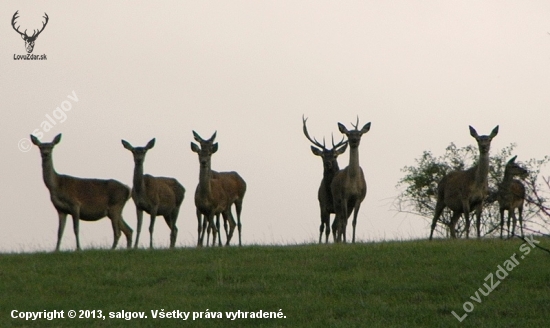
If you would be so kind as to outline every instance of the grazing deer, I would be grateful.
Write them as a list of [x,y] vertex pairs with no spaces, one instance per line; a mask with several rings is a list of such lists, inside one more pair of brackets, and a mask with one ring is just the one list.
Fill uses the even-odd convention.
[[184,187],[174,178],[162,177],[154,177],[148,174],[144,175],[143,165],[147,151],[155,146],[155,137],[144,147],[134,147],[125,140],[121,140],[124,147],[132,152],[135,165],[133,179],[132,197],[136,206],[138,226],[134,248],[137,248],[139,240],[143,217],[143,211],[149,213],[151,218],[149,229],[150,235],[150,248],[153,248],[153,235],[155,220],[157,215],[163,216],[167,224],[171,231],[170,236],[170,249],[175,246],[178,231],[176,224],[179,212],[185,193]]
[[449,226],[451,237],[456,239],[456,225],[461,215],[464,214],[466,222],[466,237],[469,238],[470,216],[470,212],[475,209],[477,238],[480,238],[480,232],[481,214],[484,201],[488,194],[489,153],[491,141],[498,133],[498,125],[494,128],[489,136],[484,135],[480,137],[473,127],[469,126],[471,136],[476,139],[480,153],[478,163],[474,166],[467,170],[450,172],[442,178],[438,185],[437,197],[437,201],[429,239],[432,240],[434,230],[438,220],[444,208],[447,207],[453,212]]
[[347,136],[350,149],[350,158],[349,165],[334,176],[331,186],[336,216],[333,226],[333,236],[336,242],[346,241],[346,231],[347,221],[353,210],[354,213],[353,224],[353,233],[352,242],[355,243],[355,235],[358,212],[367,192],[367,187],[362,168],[359,166],[359,151],[358,149],[362,135],[366,133],[370,130],[371,122],[365,124],[361,130],[358,130],[359,120],[357,117],[357,123],[353,126],[354,130],[349,131],[343,124],[338,123],[339,131]]
[[42,143],[34,135],[30,136],[33,144],[39,147],[42,159],[43,180],[50,193],[51,200],[58,213],[59,223],[56,251],[59,249],[66,222],[67,215],[72,215],[74,231],[76,238],[77,250],[81,250],[79,239],[79,220],[96,221],[106,216],[111,220],[114,236],[113,249],[116,247],[122,231],[125,235],[127,240],[127,248],[131,247],[133,231],[122,218],[122,212],[125,204],[130,196],[130,188],[115,180],[86,179],[57,174],[53,165],[52,154],[54,147],[61,141],[61,134],[58,134],[51,143]]
[[[218,172],[211,170],[211,157],[218,149],[218,143],[214,143],[216,131],[208,141],[203,139],[193,130],[194,139],[201,145],[199,146],[191,141],[191,150],[198,154],[200,166],[199,181],[195,194],[195,201],[198,224],[198,246],[202,246],[206,225],[208,223],[208,239],[211,229],[213,232],[213,241],[212,245],[215,245],[216,235],[220,231],[219,220],[219,215],[223,215],[227,240],[225,245],[229,245],[231,239],[236,225],[239,233],[239,246],[241,246],[241,221],[240,219],[243,199],[246,191],[246,183],[237,172]],[[237,224],[236,223],[231,213],[231,206],[235,204],[237,216]],[[217,225],[214,224],[213,217],[217,215]],[[227,222],[229,222],[230,228],[229,234],[227,232]],[[221,245],[221,238],[218,234],[218,245]]]
[[500,236],[501,240],[503,236],[504,215],[504,211],[508,211],[507,227],[508,233],[508,237],[510,237],[510,218],[514,219],[511,232],[511,236],[514,236],[516,223],[515,209],[518,209],[520,229],[521,229],[521,235],[523,238],[523,220],[522,215],[525,196],[525,187],[520,181],[513,178],[516,176],[523,178],[527,177],[529,171],[515,163],[517,156],[513,156],[507,163],[505,168],[503,181],[498,185],[497,199],[499,204],[500,216],[501,220],[500,224],[501,228]]
[[330,234],[330,214],[335,212],[332,193],[331,184],[334,177],[339,170],[339,167],[337,159],[338,156],[344,153],[347,147],[347,141],[342,140],[342,141],[335,145],[332,139],[332,149],[327,149],[323,139],[323,144],[321,144],[315,139],[312,140],[308,133],[306,124],[307,118],[303,118],[303,132],[306,137],[314,146],[310,146],[313,154],[322,158],[324,171],[323,172],[323,177],[318,192],[318,197],[321,219],[319,243],[322,243],[322,236],[326,226],[325,243],[328,243],[328,239]]
[[27,30],[26,28],[24,32],[20,32],[19,29],[20,26],[16,27],[16,20],[20,17],[16,15],[18,15],[18,11],[16,11],[13,16],[12,19],[11,24],[14,30],[22,36],[20,37],[24,40],[27,53],[32,53],[34,48],[35,42],[37,38],[47,25],[49,18],[47,14],[45,12],[43,17],[45,20],[41,29],[39,30],[33,30],[33,34],[30,36],[26,34]]

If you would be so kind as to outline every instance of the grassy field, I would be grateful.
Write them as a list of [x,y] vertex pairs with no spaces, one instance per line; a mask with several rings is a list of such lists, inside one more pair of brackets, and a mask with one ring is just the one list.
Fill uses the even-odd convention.
[[[391,242],[339,245],[253,246],[242,247],[163,250],[87,250],[80,252],[13,254],[0,254],[0,327],[118,327],[177,327],[182,326],[215,327],[277,326],[294,327],[543,327],[550,325],[550,254],[515,239],[506,241],[496,240],[452,240]],[[65,318],[28,320],[11,318],[29,312],[44,315],[53,310],[62,311]],[[188,319],[161,318],[161,313],[165,315],[189,315]],[[534,237],[542,246],[550,248],[550,239]],[[148,317],[127,319],[108,316],[127,316],[131,314]],[[68,318],[69,310],[76,310],[77,319]],[[264,318],[264,316],[283,316],[279,318]]]

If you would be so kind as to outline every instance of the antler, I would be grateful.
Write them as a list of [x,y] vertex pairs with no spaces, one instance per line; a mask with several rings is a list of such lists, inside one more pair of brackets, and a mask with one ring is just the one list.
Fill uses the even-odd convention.
[[335,149],[344,145],[348,143],[348,142],[346,139],[344,142],[344,137],[342,137],[342,139],[339,143],[335,145],[334,142],[333,134],[331,134],[332,139],[332,143],[333,149]]
[[322,145],[314,138],[313,140],[312,140],[308,133],[306,124],[307,118],[304,118],[304,116],[302,117],[303,121],[303,131],[307,139],[316,146],[322,149],[326,149],[325,146],[324,141]]
[[351,125],[357,130],[358,129],[359,121],[358,115],[357,117],[357,121],[355,126],[352,122]]
[[41,32],[43,31],[49,20],[49,18],[47,14],[45,12],[43,18],[45,18],[45,22],[43,22],[43,27],[39,30],[33,30],[33,35],[29,36],[26,34],[27,30],[24,31],[26,32],[20,32],[19,29],[20,26],[15,27],[16,21],[19,17],[18,15],[18,11],[15,12],[12,18],[12,25],[13,29],[21,35],[25,37],[25,39],[32,39],[30,40],[36,39]]
[[193,130],[192,133],[193,131],[194,138],[197,142],[201,143],[208,142],[213,142],[216,136],[217,132],[217,131],[212,135],[210,139],[206,140],[203,139],[198,133]]
[[15,20],[19,18],[18,13],[18,11],[15,12],[12,18],[12,22],[11,22],[13,29],[21,35],[24,36],[26,36],[26,29],[24,33],[23,33],[19,31],[19,25],[16,29],[15,24],[16,24]]
[[38,37],[39,34],[43,31],[49,20],[48,14],[44,13],[45,15],[42,17],[45,18],[45,22],[43,22],[43,26],[37,33],[35,29],[33,32],[33,35],[29,38],[34,38]]

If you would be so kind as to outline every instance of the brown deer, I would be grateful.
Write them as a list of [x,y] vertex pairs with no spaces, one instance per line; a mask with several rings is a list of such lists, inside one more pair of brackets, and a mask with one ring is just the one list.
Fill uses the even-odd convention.
[[56,252],[59,249],[66,222],[67,215],[71,215],[73,220],[73,226],[76,239],[77,250],[81,250],[79,239],[79,220],[96,221],[106,216],[111,220],[114,236],[113,249],[116,247],[122,231],[125,235],[127,240],[127,248],[131,247],[133,231],[122,218],[122,212],[125,204],[130,196],[130,188],[115,180],[86,179],[58,174],[54,169],[52,157],[53,149],[61,141],[61,134],[59,134],[49,143],[42,143],[34,135],[30,136],[33,144],[39,147],[42,159],[43,180],[50,193],[51,200],[58,213],[59,222]]
[[332,149],[327,149],[323,139],[323,145],[316,140],[311,138],[308,133],[306,124],[307,118],[303,118],[303,132],[306,137],[314,146],[310,146],[314,155],[320,156],[323,162],[323,177],[318,192],[318,198],[320,210],[321,222],[320,228],[319,243],[322,243],[322,236],[326,226],[325,243],[328,243],[328,239],[330,234],[330,214],[335,213],[331,185],[333,178],[339,170],[339,167],[337,159],[338,156],[344,153],[347,147],[347,141],[342,140],[342,141],[335,145],[332,139]]
[[[211,229],[213,232],[213,240],[212,245],[215,245],[216,235],[220,231],[219,220],[219,215],[223,215],[227,240],[225,245],[229,245],[231,239],[234,233],[235,225],[237,225],[239,236],[239,246],[241,246],[241,218],[242,204],[246,189],[246,183],[237,172],[218,172],[211,170],[211,157],[218,149],[218,143],[214,143],[216,131],[208,141],[203,139],[193,130],[194,139],[201,145],[199,146],[191,141],[191,150],[198,154],[200,166],[199,179],[195,194],[195,201],[198,224],[198,246],[202,246],[207,222],[208,226],[207,246],[209,236]],[[235,203],[237,218],[236,224],[231,212],[231,206]],[[213,216],[217,216],[217,224],[214,224]],[[227,231],[227,222],[229,222],[230,228],[229,234]],[[218,245],[221,245],[221,238],[218,234]]]
[[515,175],[521,178],[526,178],[528,175],[528,171],[516,163],[515,162],[517,156],[515,156],[506,163],[503,181],[498,185],[497,199],[499,204],[500,216],[501,220],[500,224],[501,228],[500,235],[501,240],[503,237],[504,211],[508,211],[507,227],[508,233],[508,237],[510,237],[510,218],[514,219],[511,232],[511,236],[514,236],[516,223],[515,209],[517,208],[520,228],[522,237],[524,236],[523,231],[523,220],[522,215],[525,196],[525,188],[521,181],[514,179]]
[[367,191],[367,187],[362,168],[359,166],[359,152],[358,148],[363,134],[367,133],[370,129],[371,123],[365,124],[361,130],[358,130],[359,118],[357,118],[357,123],[353,126],[354,130],[349,131],[343,124],[338,123],[339,131],[347,136],[350,149],[350,158],[349,165],[334,176],[331,186],[336,217],[333,223],[333,236],[336,242],[341,242],[343,236],[343,242],[346,243],[346,228],[348,219],[352,211],[354,212],[353,224],[353,233],[352,242],[355,243],[355,235],[357,218],[361,203],[365,198]]
[[475,209],[476,221],[476,227],[477,237],[480,238],[480,232],[481,214],[484,201],[488,194],[489,153],[491,141],[498,133],[498,125],[493,129],[490,135],[479,136],[475,129],[469,125],[470,135],[476,139],[480,153],[478,163],[474,166],[467,170],[450,172],[442,178],[438,185],[437,196],[437,200],[434,217],[432,222],[429,240],[432,240],[434,230],[436,226],[437,222],[445,207],[447,207],[453,212],[449,226],[451,237],[456,239],[456,225],[461,215],[464,214],[466,223],[465,227],[467,239],[469,237],[470,217],[470,212]]
[[134,248],[138,247],[143,218],[143,211],[149,213],[151,218],[149,229],[150,235],[150,248],[153,248],[153,234],[156,215],[163,216],[167,224],[171,231],[170,236],[170,248],[174,248],[178,231],[176,224],[180,208],[184,198],[185,193],[185,189],[176,179],[167,177],[154,177],[144,173],[143,165],[147,151],[155,146],[155,137],[144,147],[134,147],[125,140],[121,140],[124,147],[132,152],[135,165],[133,179],[132,197],[136,206],[137,216],[137,233]]

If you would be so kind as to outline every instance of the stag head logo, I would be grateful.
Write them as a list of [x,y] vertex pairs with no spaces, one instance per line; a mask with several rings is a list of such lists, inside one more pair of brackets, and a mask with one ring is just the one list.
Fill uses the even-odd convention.
[[20,25],[16,27],[16,21],[19,17],[18,15],[18,11],[16,11],[16,12],[13,16],[12,21],[11,23],[14,30],[20,34],[22,38],[25,42],[25,45],[27,53],[32,53],[36,39],[44,29],[48,22],[49,18],[47,14],[45,12],[43,17],[45,20],[41,29],[39,30],[33,30],[33,34],[31,36],[27,35],[27,29],[23,32],[22,33],[19,29]]

